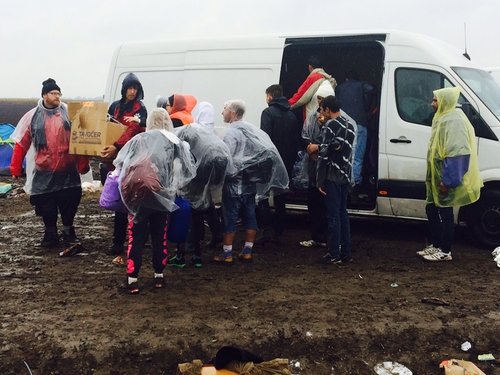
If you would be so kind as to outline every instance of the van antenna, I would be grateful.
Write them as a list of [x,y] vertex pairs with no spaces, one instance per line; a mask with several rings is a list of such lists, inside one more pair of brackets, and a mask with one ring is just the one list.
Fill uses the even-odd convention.
[[467,37],[466,26],[466,22],[464,22],[464,41],[465,49],[463,55],[463,56],[469,60],[472,60],[467,52]]

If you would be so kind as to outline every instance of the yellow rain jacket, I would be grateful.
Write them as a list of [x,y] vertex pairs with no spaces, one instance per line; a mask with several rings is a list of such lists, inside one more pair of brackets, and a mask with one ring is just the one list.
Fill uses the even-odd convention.
[[[460,93],[460,88],[444,88],[433,92],[438,102],[438,108],[432,122],[432,128],[427,157],[427,171],[426,184],[427,202],[432,203],[439,207],[463,206],[478,201],[480,194],[480,190],[483,185],[478,166],[476,145],[474,129],[462,110],[456,107]],[[443,180],[443,170],[446,159],[469,155],[469,161],[468,168],[458,185],[454,187],[447,186],[448,192],[441,192],[438,187]]]

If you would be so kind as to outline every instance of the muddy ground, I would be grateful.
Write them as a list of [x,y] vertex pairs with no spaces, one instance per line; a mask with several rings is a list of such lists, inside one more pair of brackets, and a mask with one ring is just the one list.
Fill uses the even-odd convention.
[[[198,358],[208,362],[222,345],[233,344],[246,348],[268,359],[281,356],[301,365],[293,367],[293,374],[374,374],[373,367],[379,362],[389,360],[404,364],[415,374],[443,374],[438,367],[441,360],[453,357],[473,360],[487,375],[500,374],[500,362],[478,362],[477,354],[491,353],[500,359],[500,271],[492,260],[491,249],[479,249],[467,239],[464,229],[458,228],[452,262],[428,264],[414,254],[425,245],[425,223],[352,218],[354,263],[340,266],[325,266],[317,263],[325,250],[299,248],[298,241],[308,238],[307,215],[291,214],[289,230],[281,243],[257,247],[254,264],[235,263],[231,268],[209,263],[213,250],[206,249],[204,253],[205,266],[201,269],[166,270],[167,288],[154,291],[149,253],[145,258],[140,277],[141,294],[132,296],[124,293],[125,268],[111,264],[112,258],[104,253],[111,238],[112,215],[98,207],[98,193],[86,193],[76,219],[77,232],[88,252],[63,259],[57,254],[62,248],[47,250],[38,247],[42,234],[41,219],[36,217],[27,197],[0,198],[0,374],[96,374],[175,374],[176,364]],[[425,298],[440,298],[450,305],[438,306],[421,302]],[[460,345],[467,340],[473,344],[470,352],[461,352]]]

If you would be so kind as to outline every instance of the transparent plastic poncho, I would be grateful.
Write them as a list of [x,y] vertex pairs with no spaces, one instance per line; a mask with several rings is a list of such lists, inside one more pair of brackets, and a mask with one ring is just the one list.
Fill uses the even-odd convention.
[[[459,88],[444,88],[433,92],[438,102],[438,108],[433,119],[427,158],[427,176],[426,180],[427,202],[442,207],[462,206],[478,201],[480,194],[480,190],[483,184],[478,165],[476,141],[473,127],[461,109],[456,107],[460,93]],[[449,188],[447,192],[441,192],[438,187],[442,181],[444,160],[454,156],[469,155],[469,167],[458,187]]]
[[243,121],[232,122],[225,135],[223,140],[228,146],[232,156],[233,167],[228,171],[225,188],[229,194],[233,195],[252,194],[257,193],[257,200],[263,200],[271,194],[278,195],[283,193],[288,189],[289,181],[286,169],[277,149],[267,134],[263,131],[250,123]]
[[[25,192],[32,195],[43,194],[61,190],[63,189],[81,186],[81,181],[76,166],[78,156],[69,154],[69,145],[70,131],[63,130],[55,132],[49,128],[44,130],[47,143],[47,147],[37,151],[33,143],[33,134],[31,134],[32,142],[27,151],[25,159],[26,163],[25,174],[26,172],[26,181],[24,187]],[[32,121],[38,109],[42,120],[50,127],[51,120],[58,121],[53,118],[60,117],[67,118],[67,107],[66,103],[61,102],[61,105],[55,108],[49,109],[43,105],[43,99],[39,99],[36,107],[27,112],[20,120],[11,136],[16,143],[20,143],[26,134],[26,132],[32,132]]]
[[182,140],[190,144],[190,150],[194,157],[196,166],[196,177],[191,180],[189,184],[182,189],[181,194],[190,201],[193,208],[198,209],[207,209],[214,203],[218,203],[221,201],[222,189],[228,168],[231,169],[231,157],[229,149],[225,143],[208,127],[196,123],[187,125],[175,129],[176,135]]
[[120,193],[123,201],[129,212],[133,215],[136,222],[140,220],[141,215],[156,211],[163,211],[172,212],[179,208],[175,203],[175,196],[196,176],[196,168],[187,143],[180,140],[175,135],[164,130],[152,130],[147,132],[136,135],[121,149],[113,163],[119,172]]

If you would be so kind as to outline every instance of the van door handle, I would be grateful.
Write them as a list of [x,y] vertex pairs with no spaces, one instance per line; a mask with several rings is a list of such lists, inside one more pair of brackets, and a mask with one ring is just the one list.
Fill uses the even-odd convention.
[[393,143],[404,143],[408,144],[412,142],[412,141],[403,136],[400,137],[396,139],[390,139],[390,142]]

